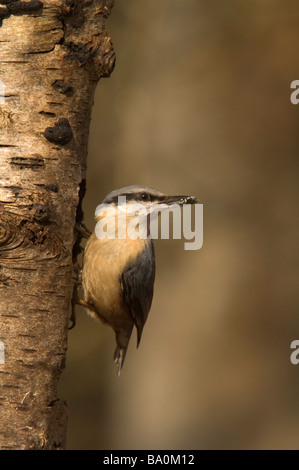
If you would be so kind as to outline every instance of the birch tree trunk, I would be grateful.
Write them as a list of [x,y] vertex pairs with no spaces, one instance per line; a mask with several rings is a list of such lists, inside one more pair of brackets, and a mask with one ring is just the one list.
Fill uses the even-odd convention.
[[57,398],[57,383],[65,362],[72,287],[72,262],[79,250],[80,237],[74,225],[82,220],[81,201],[84,194],[88,134],[95,87],[99,78],[109,76],[114,67],[115,57],[109,36],[105,29],[105,21],[113,5],[113,0],[34,0],[30,1],[2,0],[0,4],[0,245],[0,449],[61,449],[65,448],[67,415],[65,403]]

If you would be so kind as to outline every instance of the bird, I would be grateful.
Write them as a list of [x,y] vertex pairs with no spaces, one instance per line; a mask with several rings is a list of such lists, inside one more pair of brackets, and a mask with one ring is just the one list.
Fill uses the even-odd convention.
[[[96,223],[95,228],[87,242],[83,254],[82,283],[84,298],[80,302],[87,310],[88,314],[95,319],[111,327],[115,332],[116,348],[114,354],[114,361],[117,367],[117,373],[120,375],[125,359],[133,328],[137,329],[137,348],[140,342],[144,326],[147,320],[152,303],[155,277],[155,257],[154,246],[148,222],[149,216],[155,214],[174,205],[193,204],[197,203],[197,198],[190,196],[171,196],[145,186],[137,185],[131,185],[109,192],[97,208],[95,217]],[[138,212],[139,218],[137,224],[135,219]],[[135,232],[138,224],[139,233]]]

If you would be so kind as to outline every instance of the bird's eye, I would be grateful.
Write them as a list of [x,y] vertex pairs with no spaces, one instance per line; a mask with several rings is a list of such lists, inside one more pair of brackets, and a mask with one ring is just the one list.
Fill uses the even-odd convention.
[[147,201],[148,199],[148,194],[144,193],[141,194],[141,198],[143,201]]

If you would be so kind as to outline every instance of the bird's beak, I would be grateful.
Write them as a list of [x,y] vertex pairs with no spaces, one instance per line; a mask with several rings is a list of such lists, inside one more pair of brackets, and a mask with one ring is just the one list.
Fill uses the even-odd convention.
[[198,202],[198,200],[196,197],[192,196],[186,196],[180,195],[178,196],[166,196],[164,200],[163,199],[163,204],[166,204],[170,206],[170,205],[175,204],[181,205],[186,204],[194,204]]

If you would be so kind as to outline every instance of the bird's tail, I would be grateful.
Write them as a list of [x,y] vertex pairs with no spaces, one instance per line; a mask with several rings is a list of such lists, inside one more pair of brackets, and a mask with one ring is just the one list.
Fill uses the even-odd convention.
[[117,346],[114,353],[114,363],[117,365],[118,369],[118,375],[119,377],[123,366],[127,351],[128,346],[130,341],[131,333],[132,333],[133,325],[130,325],[120,330],[115,331],[116,335],[116,342]]
[[121,370],[123,366],[126,355],[127,350],[127,346],[126,348],[120,348],[117,346],[114,353],[114,362],[118,368],[118,376],[120,376]]

